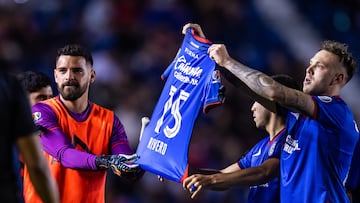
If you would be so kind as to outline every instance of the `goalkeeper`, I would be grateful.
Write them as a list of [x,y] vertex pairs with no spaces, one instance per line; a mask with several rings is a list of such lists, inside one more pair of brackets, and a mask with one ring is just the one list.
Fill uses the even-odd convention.
[[[34,122],[41,129],[41,140],[46,157],[53,175],[58,185],[62,202],[85,202],[89,203],[94,202],[105,202],[105,187],[106,173],[108,169],[119,176],[134,180],[142,175],[142,169],[137,165],[132,163],[138,159],[129,145],[126,133],[122,124],[117,116],[111,111],[94,103],[89,100],[89,87],[95,80],[95,72],[93,68],[93,60],[90,52],[80,45],[68,45],[58,50],[54,72],[54,77],[58,89],[59,95],[53,98],[34,105],[32,109]],[[32,186],[25,165],[24,178],[24,195],[26,202],[38,202],[40,201]]]

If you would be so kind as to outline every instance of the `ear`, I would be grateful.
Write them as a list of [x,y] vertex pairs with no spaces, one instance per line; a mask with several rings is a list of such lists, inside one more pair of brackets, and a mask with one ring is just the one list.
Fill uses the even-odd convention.
[[345,82],[345,77],[344,73],[338,73],[340,74],[336,74],[334,78],[334,84],[344,84]]
[[54,69],[54,77],[56,84],[57,82],[57,77],[56,70],[56,66]]
[[90,78],[90,82],[93,83],[95,80],[96,73],[94,69],[92,69],[91,72]]

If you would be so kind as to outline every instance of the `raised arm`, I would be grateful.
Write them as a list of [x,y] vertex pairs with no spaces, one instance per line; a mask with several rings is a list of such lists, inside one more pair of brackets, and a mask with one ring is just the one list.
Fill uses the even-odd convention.
[[261,97],[256,99],[262,104],[267,107],[269,105],[263,102],[270,101],[275,102],[292,110],[298,112],[311,116],[313,115],[315,109],[315,105],[313,101],[311,96],[300,91],[289,88],[280,84],[267,75],[261,72],[254,69],[248,67],[244,65],[230,57],[226,49],[225,45],[221,44],[215,44],[210,47],[208,51],[210,56],[218,65],[223,67],[228,70],[238,78],[254,93],[253,96],[259,95]]
[[[257,101],[272,112],[276,112],[276,103],[277,103],[294,111],[306,114],[312,116],[315,107],[310,95],[304,93],[284,86],[278,83],[264,73],[248,67],[230,57],[224,44],[214,44],[209,49],[209,55],[218,65],[223,67],[229,71],[238,78],[240,79],[241,83],[237,82],[237,86],[242,89],[242,91],[253,99]],[[184,35],[186,28],[192,27],[199,36],[206,38],[204,33],[200,25],[193,23],[187,23],[183,28],[182,32]]]

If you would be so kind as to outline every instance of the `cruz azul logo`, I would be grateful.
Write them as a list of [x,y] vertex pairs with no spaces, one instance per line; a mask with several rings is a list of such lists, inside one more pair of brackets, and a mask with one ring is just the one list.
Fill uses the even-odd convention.
[[298,140],[293,139],[291,136],[292,135],[287,135],[285,144],[283,150],[290,154],[292,154],[294,151],[301,150],[301,148],[299,148],[299,145]]

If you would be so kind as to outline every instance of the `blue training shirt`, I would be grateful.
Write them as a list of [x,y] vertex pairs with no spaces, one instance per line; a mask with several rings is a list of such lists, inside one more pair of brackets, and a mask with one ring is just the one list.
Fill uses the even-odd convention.
[[317,109],[315,111],[313,117],[304,116],[297,113],[289,112],[287,119],[287,134],[285,144],[281,156],[280,163],[281,185],[280,190],[281,202],[288,202],[295,203],[299,202],[304,203],[345,202],[349,202],[344,186],[349,170],[353,152],[359,136],[359,132],[352,113],[349,108],[340,97],[316,96],[312,96]]
[[[280,156],[284,141],[285,135],[285,130],[281,130],[271,141],[269,136],[263,139],[256,144],[249,152],[245,154],[246,155],[237,162],[242,170],[243,169],[260,166],[265,161],[270,158],[275,158],[280,159]],[[279,189],[280,187],[279,178],[274,178],[274,179],[264,184],[256,186],[251,186],[248,196],[248,203],[258,203],[271,202],[273,203],[280,202],[280,194]]]
[[221,87],[220,72],[215,69],[215,62],[210,59],[207,52],[211,42],[194,34],[194,30],[188,27],[183,42],[175,58],[162,75],[162,79],[167,79],[159,99],[154,110],[149,123],[144,130],[136,152],[141,158],[136,162],[145,170],[177,182],[182,182],[183,179],[187,177],[188,157],[188,149],[194,123],[201,109],[206,113],[212,108],[222,103],[223,99],[219,93]]

